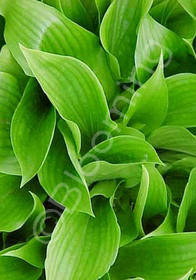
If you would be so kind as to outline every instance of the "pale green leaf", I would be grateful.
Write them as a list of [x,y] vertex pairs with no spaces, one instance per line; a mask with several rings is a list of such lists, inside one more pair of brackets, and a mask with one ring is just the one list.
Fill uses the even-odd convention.
[[49,241],[49,237],[45,237],[41,236],[43,237],[35,237],[29,241],[23,244],[18,248],[13,248],[12,250],[12,247],[6,249],[7,252],[3,253],[4,252],[1,252],[1,256],[6,256],[15,257],[23,260],[29,264],[40,269],[43,269],[44,267],[44,262],[46,255],[46,246]]
[[[99,44],[99,38],[92,33],[84,29],[66,17],[57,10],[41,2],[33,0],[15,0],[11,1],[7,0],[2,1],[0,7],[0,14],[3,14],[6,20],[5,32],[4,34],[6,42],[13,55],[19,64],[20,64],[27,74],[32,75],[32,73],[23,55],[19,46],[19,43],[23,44],[25,47],[42,50],[47,52],[75,57],[86,63],[95,73],[102,84],[108,100],[115,95],[117,87],[116,83],[114,81],[108,62],[107,55]],[[31,11],[31,17],[29,15]]]
[[21,167],[22,173],[22,181],[21,185],[24,185],[37,174],[43,163],[46,157],[52,140],[56,122],[55,110],[49,102],[36,81],[32,78],[27,85],[23,96],[15,112],[12,120],[11,129],[11,135],[13,148],[19,163]]
[[131,181],[131,186],[137,185],[140,181],[141,177],[141,165],[139,164],[131,164],[133,163],[127,164],[112,164],[105,161],[96,161],[88,164],[83,167],[83,172],[85,176],[86,180],[89,185],[93,183],[93,182],[105,180],[122,179],[129,179],[129,186],[130,188],[130,183]]
[[0,224],[0,231],[10,232],[19,229],[26,221],[30,215],[33,209],[33,200],[31,194],[27,191],[20,189],[20,177],[7,175],[3,174],[0,174],[0,217],[1,215]]
[[168,88],[168,96],[169,100],[167,118],[166,116],[165,123],[167,125],[180,125],[186,127],[192,127],[196,126],[196,74],[183,73],[183,74],[174,75],[166,79]]
[[92,217],[86,214],[79,213],[75,213],[71,215],[65,211],[57,225],[52,236],[51,242],[49,243],[46,261],[46,276],[48,280],[54,280],[52,279],[61,280],[77,279],[86,280],[95,280],[103,276],[109,269],[116,257],[118,249],[120,237],[120,233],[114,212],[112,210],[108,199],[101,197],[96,197],[94,200],[94,208],[95,218]]
[[76,123],[80,130],[82,138],[83,149],[88,150],[91,145],[91,139],[96,136],[96,133],[100,133],[100,131],[105,131],[105,133],[115,127],[109,115],[109,111],[103,89],[97,78],[87,65],[74,58],[61,56],[23,48],[23,51],[32,70],[50,100],[63,118]]
[[196,204],[196,168],[194,168],[191,173],[189,179],[188,183],[187,183],[182,201],[179,210],[177,221],[177,232],[181,232],[185,230],[191,231],[195,231],[196,229],[196,225],[195,221],[196,215],[195,216],[196,210],[195,206]]
[[139,81],[143,83],[148,79],[153,72],[153,68],[158,64],[161,52],[163,52],[164,61],[166,61],[165,67],[167,70],[174,59],[180,62],[187,58],[187,52],[186,47],[184,41],[173,32],[168,29],[154,20],[150,15],[146,15],[141,21],[138,33],[137,43],[135,55],[136,68]]
[[161,162],[152,146],[144,140],[136,137],[128,136],[117,136],[104,141],[97,145],[88,152],[84,156],[81,160],[81,163],[83,166],[89,163],[96,161],[105,161],[112,164],[121,164],[134,163],[132,164],[141,163],[156,163],[161,164]]
[[9,50],[7,45],[4,45],[1,50],[0,55],[0,72],[5,72],[9,74],[10,74],[16,78],[19,84],[21,90],[23,90],[27,82],[28,78],[24,73],[22,69],[15,60]]
[[175,280],[181,278],[193,268],[194,271],[196,269],[196,265],[195,261],[196,257],[196,233],[184,233],[180,234],[174,234],[158,236],[144,239],[144,240],[137,241],[125,247],[120,248],[118,257],[115,264],[110,271],[110,275],[112,280],[118,280],[125,279],[133,277],[142,277],[147,280],[147,279],[154,280]]
[[39,179],[42,186],[45,190],[54,200],[63,205],[72,211],[76,210],[87,213],[92,213],[91,211],[90,196],[87,187],[83,181],[74,167],[69,157],[67,149],[63,137],[57,130],[55,135],[49,152],[45,162],[41,169],[39,173]]
[[20,167],[16,158],[11,144],[10,131],[11,121],[15,110],[20,100],[21,96],[17,80],[11,74],[1,72],[0,75],[0,172],[10,174],[16,175],[20,175],[21,173]]
[[186,129],[180,126],[164,126],[152,132],[153,133],[149,136],[148,141],[153,146],[158,149],[162,149],[181,152],[189,155],[196,156],[196,136],[195,136],[190,132]]
[[140,21],[143,16],[147,13],[151,6],[153,1],[151,0],[132,0],[134,1],[126,0],[122,1],[114,0],[108,9],[105,15],[101,25],[100,35],[102,43],[104,47],[109,53],[113,55],[117,58],[120,65],[122,78],[126,80],[131,80],[132,71],[134,70],[134,54],[137,38],[137,29]]
[[124,117],[124,121],[127,125],[128,122],[130,124],[128,125],[137,127],[142,125],[142,130],[145,134],[149,133],[160,126],[165,118],[167,112],[168,102],[168,92],[166,82],[164,77],[163,68],[163,59],[162,54],[157,69],[149,80],[134,94],[132,98],[127,112]]

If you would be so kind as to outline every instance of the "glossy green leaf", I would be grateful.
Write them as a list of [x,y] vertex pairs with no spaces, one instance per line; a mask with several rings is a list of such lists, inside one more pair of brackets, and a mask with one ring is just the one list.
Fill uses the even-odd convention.
[[0,256],[0,276],[1,280],[11,280],[15,279],[24,280],[28,279],[29,280],[38,280],[42,273],[42,270],[34,267],[25,262],[24,261],[14,257],[2,256]]
[[109,53],[113,55],[117,58],[120,65],[122,78],[126,80],[131,80],[132,71],[134,70],[134,54],[137,38],[137,29],[140,21],[143,16],[147,13],[151,6],[153,1],[151,0],[132,0],[134,1],[126,0],[122,1],[114,0],[108,9],[106,13],[102,22],[101,27],[100,34],[102,43],[104,47]]
[[49,238],[47,237],[34,237],[34,238],[24,244],[21,244],[19,248],[13,248],[13,251],[12,248],[7,248],[5,253],[1,253],[1,256],[6,256],[15,257],[23,260],[33,266],[38,268],[43,269],[44,267],[44,262],[46,254],[46,246],[49,241]]
[[59,0],[60,6],[63,13],[69,18],[80,25],[89,30],[94,31],[96,30],[98,22],[98,13],[97,8],[95,2],[95,0]]
[[117,136],[102,142],[90,150],[81,160],[82,166],[92,162],[97,161],[105,161],[112,164],[121,164],[134,163],[132,164],[141,163],[156,163],[161,164],[161,162],[152,146],[144,140],[136,137],[128,136]]
[[194,0],[178,0],[178,1],[187,11],[195,20],[196,18],[196,4]]
[[129,184],[131,180],[131,182],[133,186],[138,184],[140,182],[141,174],[141,165],[139,164],[112,164],[105,161],[96,161],[88,164],[83,167],[83,172],[85,176],[86,180],[89,185],[94,182],[99,181],[105,180],[122,179],[129,179]]
[[114,136],[126,135],[140,138],[144,140],[145,140],[145,135],[140,131],[132,127],[128,127],[120,123],[112,132],[111,130],[111,134],[114,138]]
[[87,187],[83,181],[74,167],[69,157],[65,143],[61,134],[57,130],[54,138],[49,152],[45,162],[41,169],[39,173],[39,179],[42,186],[45,190],[54,200],[63,205],[72,211],[76,210],[87,213],[91,213],[90,196]]
[[111,130],[114,125],[110,118],[105,96],[101,85],[96,77],[89,67],[80,61],[74,58],[55,55],[23,48],[24,53],[31,68],[42,87],[52,103],[64,119],[75,122],[78,126],[81,132],[83,148],[88,150],[92,137],[96,136],[95,134],[101,131],[106,131]]
[[180,125],[186,127],[192,127],[196,126],[196,111],[195,107],[196,103],[196,74],[182,73],[184,74],[175,75],[168,78],[167,77],[168,95],[169,101],[167,117],[166,116],[165,123],[167,125]]
[[196,28],[196,23],[194,20],[178,2],[178,0],[166,0],[162,1],[151,9],[150,13],[153,17],[156,20],[165,26],[169,29],[175,32],[181,36],[183,38],[188,38],[186,39],[192,38],[195,36]]
[[182,277],[192,269],[192,267],[194,271],[196,268],[195,257],[196,259],[196,233],[185,233],[181,234],[175,234],[165,235],[148,238],[132,243],[126,247],[120,248],[118,257],[115,264],[110,271],[110,275],[112,280],[118,280],[125,279],[133,277],[141,277],[145,279],[156,280],[174,280],[179,279]]
[[0,54],[0,72],[5,72],[9,74],[10,74],[16,78],[19,84],[21,90],[23,90],[25,86],[28,79],[27,75],[26,77],[22,69],[15,60],[9,50],[7,45],[6,45],[2,47]]
[[52,140],[55,127],[56,119],[55,111],[49,102],[39,86],[36,81],[33,79],[29,81],[23,96],[20,103],[15,112],[12,120],[11,131],[11,135],[13,148],[22,170],[22,186],[35,176],[38,172],[42,165],[46,157]]
[[23,225],[30,215],[32,211],[33,207],[33,200],[31,194],[27,191],[20,189],[20,177],[7,175],[3,174],[0,174],[0,201],[1,199],[0,207],[0,217],[1,215],[0,224],[0,231],[10,232],[19,229]]
[[186,129],[180,126],[163,126],[156,130],[149,136],[148,141],[154,147],[158,149],[162,149],[181,152],[184,153],[191,155],[196,156],[196,137],[190,132]]
[[114,209],[120,229],[121,232],[120,247],[124,246],[128,244],[132,241],[136,239],[138,235],[138,229],[136,225],[133,213],[132,206],[131,207],[132,202],[130,198],[130,190],[126,189],[123,185],[124,184],[119,184],[118,188],[115,194],[113,204]]
[[[108,62],[107,55],[100,46],[98,37],[84,29],[67,18],[54,8],[35,0],[15,0],[11,1],[7,0],[2,1],[0,7],[0,14],[3,14],[6,20],[5,35],[5,39],[8,46],[16,60],[20,64],[27,74],[33,75],[19,47],[19,43],[23,44],[25,47],[42,50],[47,52],[75,57],[86,63],[95,73],[100,81],[109,100],[116,93],[117,86],[113,79],[111,70],[110,70]],[[30,10],[31,12],[31,16],[29,16]],[[87,1],[83,1],[84,4]]]
[[102,196],[107,197],[105,198],[110,198],[114,195],[117,188],[117,184],[115,180],[110,180],[112,181],[102,181],[95,184],[90,192],[90,194],[91,198],[97,196],[101,195]]
[[1,72],[0,75],[0,172],[10,174],[16,175],[20,175],[21,173],[20,167],[15,156],[11,143],[10,135],[10,131],[11,121],[15,110],[20,100],[21,96],[17,80],[12,76],[10,74]]
[[95,0],[96,5],[98,10],[99,16],[99,22],[101,22],[104,15],[107,9],[112,2],[114,0]]
[[46,276],[48,280],[52,279],[61,280],[77,279],[86,280],[86,279],[95,280],[103,276],[109,269],[116,257],[119,245],[120,233],[116,218],[108,200],[108,199],[101,197],[96,197],[94,200],[94,208],[95,218],[92,217],[86,214],[78,213],[71,215],[65,211],[56,227],[48,247],[46,262]]
[[145,223],[154,216],[159,215],[164,215],[167,211],[167,191],[166,186],[162,177],[158,171],[154,166],[149,164],[150,165],[143,166],[142,178],[141,179],[141,184],[134,209],[134,216],[136,225],[138,229],[139,233],[144,234],[143,223]]
[[195,219],[196,218],[195,214],[196,208],[195,210],[196,200],[196,168],[194,168],[191,173],[190,176],[189,180],[185,189],[184,195],[180,206],[178,215],[177,224],[177,231],[180,232],[184,231],[185,229],[189,231],[194,231],[196,230],[196,226]]
[[141,21],[138,33],[137,43],[135,55],[136,68],[139,81],[143,83],[148,79],[153,72],[153,69],[158,63],[161,51],[163,52],[164,61],[167,61],[165,65],[167,70],[170,65],[174,59],[180,63],[187,57],[187,52],[186,47],[184,41],[173,32],[166,28],[162,25],[157,22],[149,15],[146,15]]
[[161,54],[160,62],[157,69],[151,78],[134,94],[132,98],[127,112],[124,117],[124,121],[127,125],[128,122],[130,126],[142,126],[142,130],[145,134],[149,133],[160,126],[165,118],[167,112],[168,102],[168,92],[166,82],[164,77],[163,68],[163,58]]

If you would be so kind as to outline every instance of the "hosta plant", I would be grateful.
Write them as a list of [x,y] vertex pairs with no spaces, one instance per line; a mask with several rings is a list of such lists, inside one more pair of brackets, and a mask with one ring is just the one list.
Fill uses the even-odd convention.
[[0,280],[125,280],[129,279],[162,280],[194,279],[196,271],[196,0],[191,0],[0,0],[0,214]]

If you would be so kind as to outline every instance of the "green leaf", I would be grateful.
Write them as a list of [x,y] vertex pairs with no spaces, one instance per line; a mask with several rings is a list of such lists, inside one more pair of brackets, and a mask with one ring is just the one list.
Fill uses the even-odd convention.
[[103,17],[106,11],[113,0],[95,0],[96,5],[98,10],[99,16],[99,22],[101,23]]
[[148,79],[153,72],[153,68],[158,64],[160,56],[161,50],[163,53],[164,61],[168,61],[166,62],[167,70],[171,63],[175,59],[180,64],[187,56],[187,52],[186,47],[184,41],[173,32],[163,26],[154,20],[150,15],[146,15],[141,21],[138,33],[137,43],[135,55],[136,68],[139,81],[143,83]]
[[166,186],[162,177],[158,171],[153,165],[148,164],[143,167],[142,178],[140,187],[135,206],[133,211],[136,225],[139,233],[144,235],[143,225],[148,222],[148,220],[154,216],[158,215],[162,215],[166,214],[167,210],[167,191]]
[[144,279],[157,280],[174,280],[179,279],[192,269],[192,267],[194,271],[196,268],[195,260],[196,256],[196,233],[185,233],[181,234],[174,234],[158,236],[144,239],[144,240],[137,241],[125,247],[120,248],[118,257],[115,264],[110,271],[110,275],[112,280],[117,280],[126,279],[132,277],[143,277]]
[[0,216],[1,216],[0,223],[0,231],[10,232],[19,229],[23,225],[30,215],[32,211],[33,207],[33,200],[31,194],[27,191],[20,189],[20,177],[15,176],[11,176],[3,174],[0,174]]
[[158,149],[162,149],[181,152],[184,153],[194,156],[196,156],[196,137],[190,132],[186,129],[180,126],[163,126],[156,130],[149,136],[148,141],[151,145]]
[[60,56],[23,48],[23,51],[32,70],[50,100],[63,118],[76,123],[81,131],[83,149],[88,150],[91,145],[92,137],[96,137],[96,133],[103,131],[106,133],[114,127],[114,125],[109,115],[109,111],[103,89],[97,78],[87,65],[74,58]]
[[28,78],[24,73],[22,69],[15,60],[9,50],[7,45],[4,45],[1,50],[0,55],[0,72],[5,72],[9,74],[10,74],[16,78],[19,84],[21,90],[24,90],[24,88],[27,82]]
[[15,279],[24,280],[28,279],[29,280],[38,280],[42,273],[42,270],[34,267],[25,262],[24,261],[14,257],[2,256],[0,256],[0,276],[1,280],[11,280]]
[[118,249],[120,237],[120,233],[116,218],[108,200],[108,199],[101,197],[96,197],[94,200],[94,208],[95,218],[92,217],[86,214],[79,213],[75,213],[71,215],[65,211],[55,229],[50,243],[49,243],[46,261],[46,276],[48,280],[54,279],[58,280],[62,280],[62,278],[70,279],[93,280],[100,278],[107,272],[114,261],[116,257]]
[[95,184],[90,192],[90,194],[91,198],[97,196],[101,195],[107,198],[111,198],[114,195],[117,188],[117,184],[115,180],[114,181],[110,180],[112,181],[102,181]]
[[120,65],[122,78],[126,80],[130,80],[131,76],[134,66],[134,54],[137,38],[137,31],[138,25],[142,17],[147,13],[151,6],[153,1],[151,0],[132,0],[134,1],[126,0],[122,1],[114,0],[108,9],[105,15],[101,25],[100,35],[102,43],[104,47],[109,53],[113,55],[117,58]]
[[21,96],[18,85],[17,80],[12,76],[10,74],[1,72],[0,75],[0,172],[15,175],[20,175],[21,173],[20,167],[18,163],[12,148],[10,136],[10,127],[12,118],[15,110],[20,100]]
[[192,0],[178,0],[178,1],[187,11],[195,20],[196,18],[196,3]]
[[13,248],[12,250],[12,247],[6,249],[7,252],[3,253],[4,252],[1,252],[1,256],[6,256],[15,257],[23,260],[33,266],[38,268],[43,269],[44,267],[44,262],[46,255],[46,246],[49,241],[49,237],[45,237],[41,236],[43,237],[35,237],[29,241],[23,244],[21,244],[19,248]]
[[[78,58],[87,64],[95,73],[102,84],[108,100],[116,94],[117,85],[113,78],[108,62],[107,55],[99,44],[99,38],[92,33],[84,29],[70,20],[54,8],[35,0],[19,0],[15,1],[3,0],[0,6],[0,15],[2,12],[6,20],[5,32],[4,34],[6,42],[13,55],[17,61],[22,67],[27,75],[32,75],[32,73],[19,46],[19,42],[26,47],[62,55],[66,55]],[[30,17],[29,15],[30,11],[33,11]]]
[[190,174],[189,180],[186,186],[181,204],[179,210],[177,221],[177,231],[180,232],[185,231],[183,230],[190,231],[194,231],[196,230],[196,226],[195,219],[196,218],[195,213],[196,207],[195,209],[196,201],[196,168],[194,168]]
[[11,129],[11,135],[13,148],[22,170],[22,181],[21,185],[23,186],[31,179],[36,175],[43,164],[48,152],[53,137],[56,121],[56,116],[54,108],[51,105],[42,91],[37,82],[32,78],[27,85],[23,96],[15,112],[12,120]]
[[65,143],[63,137],[57,130],[50,149],[50,150],[46,159],[39,173],[39,179],[42,186],[45,190],[54,200],[63,205],[73,212],[75,210],[87,213],[92,213],[90,201],[90,196],[86,185],[77,172],[72,163],[69,157]]
[[165,1],[161,1],[158,5],[156,5],[151,9],[150,13],[153,17],[154,19],[179,35],[183,38],[188,38],[186,39],[192,38],[195,36],[196,28],[196,23],[194,20],[178,2],[178,0],[163,0]]
[[85,176],[86,180],[89,185],[93,183],[93,182],[105,180],[122,179],[129,179],[129,186],[130,184],[130,180],[133,186],[138,184],[140,182],[141,176],[141,165],[139,164],[131,164],[133,163],[127,164],[113,164],[103,161],[95,161],[83,166],[83,172]]
[[134,94],[132,98],[127,112],[124,117],[124,122],[125,124],[129,123],[129,125],[137,127],[142,125],[142,130],[145,134],[149,133],[160,126],[165,118],[167,112],[168,102],[168,92],[166,82],[164,77],[163,68],[163,59],[162,54],[157,69],[149,80]]
[[137,137],[142,139],[145,140],[145,135],[140,131],[132,127],[128,127],[123,125],[123,124],[120,123],[112,132],[111,130],[111,134],[113,137],[116,136],[125,135]]
[[140,163],[156,163],[161,164],[161,162],[152,146],[144,140],[136,137],[128,136],[117,136],[104,141],[97,145],[88,152],[84,156],[81,160],[81,163],[83,166],[89,163],[96,161],[105,161],[112,164],[124,164],[131,163],[135,164]]
[[165,125],[180,125],[186,127],[192,127],[196,126],[196,111],[195,107],[196,103],[196,74],[185,73],[181,74],[175,75],[166,79],[168,88],[169,103],[167,116],[165,120]]
[[96,5],[94,0],[59,0],[61,10],[65,15],[66,16],[75,22],[91,31],[95,31],[97,27],[98,21],[98,13]]

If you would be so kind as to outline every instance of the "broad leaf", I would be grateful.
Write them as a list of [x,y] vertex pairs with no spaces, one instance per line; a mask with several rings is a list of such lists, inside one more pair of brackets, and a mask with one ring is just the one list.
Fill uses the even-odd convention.
[[31,280],[38,280],[42,273],[42,270],[34,267],[25,262],[24,261],[14,257],[2,256],[0,256],[0,276],[1,280],[11,280],[15,279],[26,280],[26,279]]
[[149,219],[157,215],[164,215],[167,211],[167,191],[166,186],[162,177],[158,171],[154,166],[149,164],[150,165],[143,166],[143,170],[142,174],[141,185],[139,191],[134,209],[134,216],[136,225],[140,234],[144,234],[143,224],[145,225]]
[[195,136],[190,132],[184,128],[180,126],[163,126],[156,130],[149,136],[148,141],[153,146],[158,149],[162,149],[181,152],[184,153],[191,155],[196,156],[196,136]]
[[3,174],[0,174],[0,214],[1,218],[0,223],[0,231],[10,232],[19,229],[26,221],[30,215],[33,209],[33,199],[31,195],[28,191],[20,189],[20,177],[7,175]]
[[11,75],[6,73],[0,72],[0,172],[10,174],[16,175],[20,175],[21,173],[20,167],[17,161],[11,144],[10,133],[10,127],[12,118],[15,110],[20,100],[21,96],[17,80]]
[[192,0],[178,0],[178,1],[187,11],[195,20],[196,18],[196,2]]
[[188,38],[186,39],[192,38],[195,36],[196,30],[196,23],[194,20],[178,2],[178,0],[165,0],[163,1],[162,1],[151,9],[150,13],[153,17],[156,20],[165,26],[169,29],[180,35],[183,38]]
[[99,181],[105,180],[120,179],[129,179],[129,187],[130,185],[130,180],[132,185],[132,186],[136,185],[140,182],[141,176],[141,165],[139,164],[112,164],[105,161],[96,161],[88,164],[83,167],[83,172],[85,176],[86,180],[89,185],[94,182]]
[[142,126],[142,130],[146,135],[152,131],[156,128],[160,126],[165,118],[167,112],[168,102],[168,92],[166,83],[163,72],[163,58],[161,54],[160,62],[157,69],[151,78],[134,94],[132,98],[127,112],[124,117],[124,121],[126,124],[129,123],[129,125],[137,127],[138,126]]
[[81,163],[83,166],[89,163],[96,161],[105,161],[112,164],[143,163],[156,163],[161,164],[161,162],[152,146],[144,140],[136,137],[128,136],[117,136],[104,141],[97,145],[93,148],[81,159]]
[[95,218],[92,217],[86,214],[79,213],[75,213],[71,215],[65,211],[55,229],[48,247],[46,262],[46,276],[48,280],[52,279],[60,280],[65,279],[70,280],[68,279],[94,280],[103,276],[109,269],[116,257],[118,249],[120,237],[120,233],[116,218],[108,200],[108,199],[101,197],[96,197],[94,200],[94,208]]
[[[15,1],[4,0],[0,7],[0,14],[3,14],[6,20],[5,33],[4,33],[6,42],[13,55],[19,64],[20,64],[27,74],[32,75],[32,73],[20,49],[19,44],[20,43],[29,48],[38,49],[48,52],[76,57],[84,62],[95,72],[103,86],[106,94],[109,100],[115,93],[117,86],[113,79],[111,70],[110,70],[108,62],[107,55],[100,46],[98,37],[84,29],[67,18],[54,8],[35,0],[19,0]],[[30,11],[32,11],[31,16],[29,16]],[[84,4],[87,1],[83,1]]]
[[29,81],[23,96],[20,103],[16,110],[12,121],[11,130],[11,135],[13,147],[15,153],[21,167],[22,173],[22,186],[35,176],[41,167],[46,157],[52,140],[55,127],[56,119],[55,111],[49,102],[39,86],[36,81],[33,79]]
[[[157,22],[149,15],[146,15],[142,20],[139,28],[135,56],[137,75],[140,82],[145,82],[150,76],[153,72],[153,69],[158,63],[161,52],[163,52],[164,61],[168,61],[166,63],[166,70],[170,65],[174,58],[178,62],[185,60],[187,56],[187,52],[186,47],[184,41],[173,32],[163,26]],[[176,65],[176,69],[178,68]]]
[[69,157],[65,143],[61,134],[57,130],[50,149],[50,150],[44,164],[41,169],[39,173],[39,179],[42,186],[45,190],[54,200],[63,205],[72,211],[76,210],[87,213],[92,213],[91,211],[90,196],[87,187],[74,167]]
[[165,120],[165,125],[179,125],[187,127],[192,127],[196,126],[196,111],[195,107],[196,103],[196,74],[183,73],[176,75],[167,78],[168,93],[169,103],[167,116]]
[[98,23],[98,13],[97,8],[95,2],[95,0],[59,0],[61,11],[69,18],[80,25],[88,29],[88,30],[95,31],[97,27]]
[[18,258],[23,260],[29,264],[35,267],[42,269],[44,268],[44,262],[46,254],[46,246],[49,241],[49,237],[45,237],[41,236],[43,237],[35,237],[29,241],[23,244],[21,244],[19,248],[10,247],[5,250],[6,252],[1,251],[0,254],[2,256],[9,256]]
[[196,229],[196,225],[195,221],[196,215],[195,217],[196,205],[196,168],[194,168],[191,173],[190,176],[189,180],[185,189],[184,195],[179,210],[177,222],[177,231],[180,232],[185,230],[185,229],[189,231],[195,231]]
[[19,84],[21,90],[23,90],[25,86],[28,79],[27,75],[26,77],[22,69],[15,60],[9,50],[7,45],[6,45],[2,47],[0,54],[0,72],[5,72],[10,74],[16,78]]
[[127,279],[133,277],[141,277],[145,279],[156,280],[174,280],[179,279],[185,275],[189,271],[193,268],[193,272],[196,268],[195,260],[196,256],[196,233],[184,233],[182,234],[174,234],[158,236],[149,238],[131,243],[127,247],[120,248],[118,257],[115,264],[110,271],[110,275],[112,280],[116,280]]
[[126,80],[131,80],[132,71],[134,70],[134,53],[136,44],[137,36],[137,31],[138,25],[142,17],[147,13],[151,6],[153,1],[151,0],[132,0],[134,1],[126,0],[122,1],[114,0],[107,11],[102,22],[100,34],[102,43],[104,47],[109,53],[113,55],[117,58],[120,65],[122,78]]
[[98,10],[99,16],[99,22],[101,22],[104,15],[107,9],[113,0],[95,0],[96,5]]
[[91,145],[91,139],[97,135],[95,134],[101,131],[106,131],[111,130],[114,125],[110,118],[105,96],[101,85],[96,77],[89,67],[80,61],[74,58],[55,55],[23,48],[24,53],[31,68],[46,94],[52,103],[64,119],[75,122],[78,126],[81,132],[83,148],[84,150],[89,149],[89,145]]

